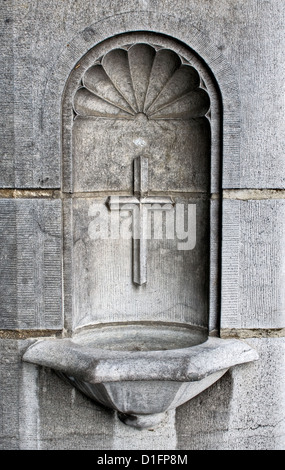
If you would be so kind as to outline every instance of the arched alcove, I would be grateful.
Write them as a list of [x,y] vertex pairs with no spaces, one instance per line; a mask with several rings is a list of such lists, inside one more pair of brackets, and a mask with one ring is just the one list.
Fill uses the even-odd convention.
[[[152,428],[165,418],[165,413],[200,393],[220,378],[232,366],[257,359],[257,353],[243,342],[210,337],[218,327],[218,275],[221,137],[221,100],[215,78],[198,54],[175,39],[157,33],[136,32],[117,35],[99,42],[78,60],[66,83],[62,104],[62,182],[64,249],[64,298],[65,330],[63,338],[37,342],[26,351],[23,360],[54,368],[59,375],[92,399],[119,412],[120,419],[127,424],[139,428]],[[227,141],[236,144],[238,133],[233,127]],[[226,116],[230,114],[232,102],[225,98]]]
[[[92,48],[78,62],[68,80],[63,99],[63,186],[66,197],[64,202],[65,240],[65,309],[68,328],[73,329],[91,324],[121,322],[148,322],[152,321],[186,323],[208,330],[211,314],[216,317],[216,286],[210,276],[211,262],[217,261],[217,250],[210,255],[211,232],[217,234],[218,220],[218,200],[210,202],[210,196],[219,186],[219,167],[220,153],[219,142],[221,107],[217,87],[210,72],[194,51],[175,40],[160,34],[135,32],[121,35],[104,41]],[[141,198],[134,206],[159,205],[160,211],[149,207],[146,225],[152,232],[146,242],[134,241],[112,231],[119,217],[121,229],[134,221],[134,213],[122,211],[122,204],[132,204],[134,197]],[[110,201],[115,196],[121,198],[116,216]],[[214,301],[209,301],[211,289]],[[138,190],[137,181],[142,185]]]

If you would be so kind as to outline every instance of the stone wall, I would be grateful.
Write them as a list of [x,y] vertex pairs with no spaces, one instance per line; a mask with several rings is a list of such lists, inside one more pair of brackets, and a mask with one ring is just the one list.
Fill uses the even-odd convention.
[[[0,222],[1,253],[0,330],[0,449],[184,449],[285,449],[284,369],[285,325],[285,228],[284,89],[284,6],[282,1],[186,0],[58,1],[50,0],[17,2],[7,0],[1,4],[1,33],[3,50],[0,56],[2,75],[1,99]],[[84,54],[97,43],[108,37],[129,31],[153,31],[174,37],[195,50],[206,62],[220,84],[224,104],[223,219],[221,258],[220,333],[222,337],[239,337],[258,350],[260,358],[257,362],[236,367],[206,391],[168,415],[167,420],[151,431],[139,431],[122,425],[114,412],[100,408],[61,380],[52,371],[21,362],[21,356],[33,337],[60,335],[66,325],[62,310],[61,129],[61,100],[69,74]],[[213,188],[213,203],[219,197]]]

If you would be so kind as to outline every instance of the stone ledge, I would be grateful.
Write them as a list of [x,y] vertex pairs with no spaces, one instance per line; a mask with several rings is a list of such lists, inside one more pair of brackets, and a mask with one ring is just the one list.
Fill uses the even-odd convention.
[[9,329],[5,330],[4,329],[0,330],[0,339],[9,339],[22,340],[30,338],[49,337],[61,337],[62,335],[62,330],[50,330],[52,329],[41,330],[37,329],[33,330],[29,330],[15,329],[16,330]]
[[220,337],[224,339],[229,338],[237,338],[241,339],[254,338],[278,338],[285,337],[285,328],[269,329],[271,328],[265,329],[267,328],[248,329],[240,328],[242,329],[228,328],[222,328],[220,331]]
[[278,199],[285,199],[285,190],[279,189],[228,189],[223,191],[223,199],[246,200],[257,200]]
[[15,199],[28,198],[59,198],[61,193],[59,190],[49,189],[44,190],[42,189],[24,189],[26,190],[20,189],[0,189],[0,198],[11,198]]

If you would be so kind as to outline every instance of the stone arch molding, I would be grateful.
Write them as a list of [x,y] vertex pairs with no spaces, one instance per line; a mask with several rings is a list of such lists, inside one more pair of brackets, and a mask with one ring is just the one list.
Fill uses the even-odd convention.
[[[75,141],[84,134],[82,119],[118,119],[126,121],[148,118],[142,129],[150,129],[151,122],[165,119],[185,121],[195,119],[200,130],[194,139],[187,140],[189,145],[198,138],[202,138],[201,156],[204,151],[212,157],[200,161],[196,154],[196,163],[189,174],[194,175],[190,187],[186,179],[176,190],[184,191],[183,187],[199,192],[218,193],[220,189],[221,133],[221,101],[217,84],[211,72],[198,55],[191,49],[176,39],[165,35],[146,31],[132,31],[108,38],[96,44],[77,60],[67,80],[62,101],[62,120],[63,189],[66,193],[103,190],[103,186],[90,180],[88,168],[93,168],[92,173],[99,171],[87,154],[83,164],[84,170],[74,146]],[[218,307],[217,277],[218,261],[218,251],[214,247],[211,254],[210,304],[208,320],[211,330],[217,329]],[[211,234],[218,233],[218,218],[214,215],[218,210],[218,200],[211,202]],[[149,190],[164,190],[157,185],[152,164],[149,173],[150,183]],[[66,306],[72,295],[72,288],[67,274],[65,301]],[[116,175],[112,173],[108,167],[108,182],[116,188]],[[179,154],[191,154],[191,148],[183,149],[179,147]],[[116,148],[124,160],[123,168],[128,168],[125,155],[121,155],[121,148]],[[128,177],[121,174],[127,188],[131,187]],[[157,149],[155,158],[157,162],[162,149]],[[169,172],[169,182],[173,182],[174,173]],[[211,136],[209,140],[209,119]],[[97,150],[95,160],[99,161]],[[116,150],[112,143],[112,152]],[[72,311],[72,304],[67,310]],[[206,164],[207,171],[202,170]],[[207,168],[210,160],[211,168]],[[202,134],[208,136],[205,140]],[[213,241],[213,247],[217,244]]]
[[[212,140],[212,156],[222,149],[223,161],[223,172],[222,183],[224,188],[237,186],[240,176],[240,103],[238,86],[234,72],[229,64],[220,51],[209,39],[205,34],[180,18],[155,12],[147,12],[139,11],[134,16],[133,12],[128,12],[101,19],[89,26],[74,37],[59,54],[59,58],[47,82],[42,117],[42,132],[43,146],[46,150],[46,158],[57,158],[61,167],[61,156],[64,151],[64,142],[61,146],[61,135],[62,98],[66,83],[71,71],[80,66],[80,61],[94,46],[99,45],[108,38],[115,49],[119,35],[125,35],[125,39],[131,32],[143,35],[142,31],[160,35],[166,40],[170,39],[176,41],[177,52],[183,53],[186,47],[190,55],[192,50],[191,62],[199,71],[203,70],[203,78],[208,79],[207,88],[211,100],[212,118],[212,135],[216,135]],[[216,183],[211,188],[212,192],[217,192],[220,169],[218,158],[212,158],[212,171],[215,175]],[[217,93],[220,93],[222,109],[215,105],[219,98]],[[51,122],[50,115],[50,109],[56,110],[55,117]],[[222,112],[222,130],[220,129]]]
[[97,117],[128,119],[133,119],[137,114],[146,116],[148,120],[167,119],[186,119],[207,117],[211,122],[211,177],[210,192],[215,193],[219,191],[219,175],[221,142],[220,138],[221,114],[221,105],[216,84],[210,73],[194,52],[176,40],[157,33],[145,32],[131,32],[107,39],[93,47],[77,62],[68,79],[63,97],[62,111],[63,119],[63,131],[62,135],[63,151],[63,188],[65,192],[71,192],[75,189],[73,185],[73,158],[71,137],[74,117]]

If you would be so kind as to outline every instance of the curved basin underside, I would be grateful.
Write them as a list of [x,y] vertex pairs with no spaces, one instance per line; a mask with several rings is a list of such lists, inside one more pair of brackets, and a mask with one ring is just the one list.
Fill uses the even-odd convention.
[[86,395],[105,406],[119,411],[121,418],[125,423],[139,428],[152,426],[162,419],[165,411],[175,408],[200,393],[215,382],[232,366],[258,359],[257,353],[245,342],[233,339],[225,340],[214,337],[208,337],[203,329],[191,327],[186,325],[150,323],[152,324],[120,324],[89,328],[78,333],[71,339],[42,339],[29,346],[22,360],[40,365],[50,367]]

